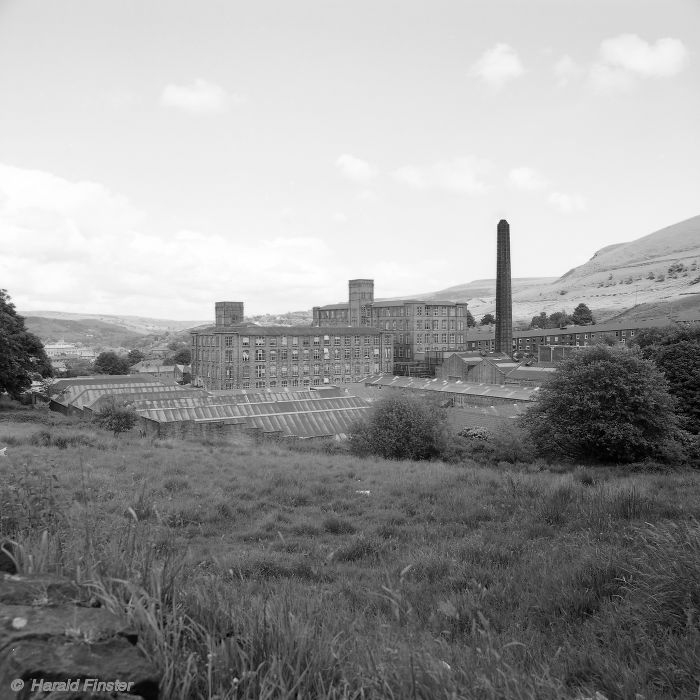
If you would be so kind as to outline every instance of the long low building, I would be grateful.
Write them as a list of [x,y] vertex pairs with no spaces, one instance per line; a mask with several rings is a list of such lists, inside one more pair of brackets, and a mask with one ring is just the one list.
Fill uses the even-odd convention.
[[89,418],[111,403],[132,408],[139,418],[139,429],[143,435],[186,437],[242,433],[283,438],[345,438],[355,422],[366,416],[370,404],[364,399],[346,395],[342,390],[333,387],[279,392],[246,391],[218,392],[214,395],[204,390],[164,384],[158,380],[146,381],[134,381],[127,377],[121,382],[115,376],[109,381],[99,384],[89,377],[83,385],[77,381],[68,382],[50,402],[50,409],[69,415]]
[[106,395],[117,397],[121,395],[141,395],[182,391],[182,388],[176,385],[166,385],[157,380],[134,382],[130,381],[101,383],[73,384],[65,388],[59,393],[53,396],[49,403],[49,409],[69,415],[82,415],[84,409],[89,409]]
[[499,385],[483,383],[472,383],[460,381],[450,381],[438,378],[431,379],[401,376],[383,375],[370,377],[364,382],[365,387],[379,391],[386,389],[393,389],[434,395],[444,397],[451,406],[512,404],[533,401],[537,395],[538,387],[523,387],[511,385]]
[[270,436],[285,438],[345,438],[355,423],[366,416],[370,404],[363,399],[352,396],[334,397],[308,396],[303,399],[285,400],[279,395],[277,399],[258,402],[228,403],[218,403],[219,397],[210,397],[199,402],[192,400],[181,401],[177,399],[160,401],[149,401],[136,403],[133,408],[139,416],[146,421],[144,425],[148,432],[164,435],[185,434],[195,431],[199,424],[216,422],[226,424],[229,432],[255,432]]
[[[633,321],[612,321],[589,325],[570,325],[565,327],[544,329],[513,330],[513,352],[530,353],[536,356],[540,345],[576,346],[585,346],[592,345],[604,338],[608,338],[622,345],[629,343],[642,330],[672,325],[673,320],[665,318]],[[493,351],[495,346],[495,326],[489,325],[470,328],[467,337],[467,350]]]

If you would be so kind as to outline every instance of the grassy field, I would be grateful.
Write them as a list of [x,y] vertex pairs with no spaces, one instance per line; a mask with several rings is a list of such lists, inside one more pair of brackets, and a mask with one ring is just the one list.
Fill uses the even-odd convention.
[[204,443],[117,438],[66,418],[37,411],[4,411],[0,413],[0,445],[8,445],[7,456],[0,459],[0,534],[11,534],[22,545],[24,571],[52,571],[92,582],[105,603],[128,614],[140,631],[140,645],[164,673],[164,698],[596,698],[644,700],[697,697],[700,674],[700,473],[621,474],[607,468],[559,468],[555,472],[538,465],[498,466],[363,460],[327,451],[238,442]]

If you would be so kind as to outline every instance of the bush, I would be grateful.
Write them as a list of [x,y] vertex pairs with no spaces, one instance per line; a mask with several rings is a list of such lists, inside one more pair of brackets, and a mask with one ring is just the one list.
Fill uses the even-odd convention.
[[671,326],[663,328],[655,328],[641,331],[633,342],[641,348],[642,356],[654,362],[664,374],[669,383],[670,392],[678,400],[678,409],[682,419],[683,427],[694,433],[700,433],[700,326]]
[[129,373],[130,364],[127,357],[120,356],[111,351],[106,351],[99,354],[95,360],[94,365],[94,369],[98,374],[121,375],[125,375]]
[[101,428],[112,431],[116,438],[121,432],[127,432],[133,428],[136,423],[137,415],[132,409],[113,403],[113,404],[104,406],[96,416],[95,421]]
[[404,459],[421,460],[438,458],[445,448],[447,435],[445,411],[429,400],[407,395],[396,395],[381,399],[373,406],[369,418],[356,424],[351,431],[350,440],[351,453],[360,456],[376,455],[389,459]]
[[537,400],[523,417],[522,422],[539,453],[551,457],[622,463],[637,461],[658,455],[661,448],[678,434],[674,400],[668,392],[668,382],[652,362],[641,357],[638,351],[599,344],[582,350],[561,364],[558,371],[539,391]]

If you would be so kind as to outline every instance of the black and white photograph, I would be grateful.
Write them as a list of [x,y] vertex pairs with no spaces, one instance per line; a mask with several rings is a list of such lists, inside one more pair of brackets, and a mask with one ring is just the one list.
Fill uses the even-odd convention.
[[0,0],[0,700],[700,700],[700,2],[691,0]]

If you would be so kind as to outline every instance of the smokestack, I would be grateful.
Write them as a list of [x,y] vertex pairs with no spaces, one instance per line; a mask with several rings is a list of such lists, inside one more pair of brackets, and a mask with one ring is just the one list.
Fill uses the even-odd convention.
[[500,352],[512,356],[512,303],[511,280],[510,247],[510,232],[508,222],[504,219],[498,222],[497,232],[497,268],[496,291],[496,319],[495,342],[495,352]]

